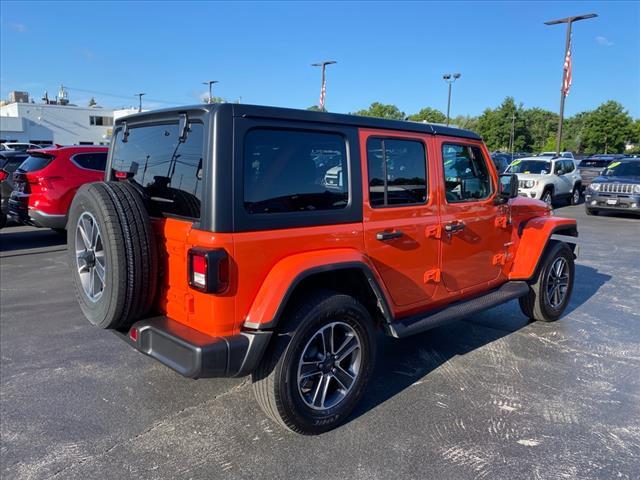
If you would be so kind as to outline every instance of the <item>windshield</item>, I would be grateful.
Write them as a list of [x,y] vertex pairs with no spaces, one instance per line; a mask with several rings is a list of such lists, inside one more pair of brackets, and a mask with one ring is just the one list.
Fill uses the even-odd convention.
[[609,164],[609,165],[603,174],[605,176],[636,177],[640,177],[640,161],[616,161]]
[[551,170],[551,162],[544,160],[515,160],[509,167],[506,171],[506,173],[514,173],[537,174],[548,174]]

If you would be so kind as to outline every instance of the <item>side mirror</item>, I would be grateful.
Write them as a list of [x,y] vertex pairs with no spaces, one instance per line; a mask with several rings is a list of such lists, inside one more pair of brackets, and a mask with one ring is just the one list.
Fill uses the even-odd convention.
[[498,193],[498,197],[501,201],[503,203],[509,200],[518,196],[518,188],[519,184],[517,174],[501,174],[499,177]]

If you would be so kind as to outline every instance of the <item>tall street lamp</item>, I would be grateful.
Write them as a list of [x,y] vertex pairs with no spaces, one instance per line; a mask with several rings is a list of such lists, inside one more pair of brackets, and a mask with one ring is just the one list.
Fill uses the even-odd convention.
[[322,69],[322,78],[321,91],[319,101],[319,107],[321,111],[326,111],[325,107],[326,87],[326,77],[325,73],[327,65],[336,64],[338,61],[327,60],[329,61],[324,61],[312,64],[310,66],[321,67]]
[[210,103],[212,103],[212,85],[216,83],[220,83],[216,80],[210,80],[202,83],[205,85],[208,85],[209,91],[209,95],[207,101],[208,105]]
[[139,97],[139,107],[138,112],[141,112],[142,110],[142,96],[147,95],[144,93],[138,93],[135,95]]
[[560,156],[563,121],[565,99],[568,94],[571,83],[572,60],[570,52],[571,48],[571,34],[573,22],[593,18],[598,16],[596,13],[568,17],[544,22],[547,25],[553,25],[565,23],[567,24],[564,61],[561,88],[561,94],[559,120],[556,143],[556,155]]
[[450,123],[450,111],[451,97],[452,85],[457,79],[461,77],[461,73],[454,73],[452,74],[448,73],[443,75],[443,80],[448,83],[448,92],[447,115],[447,127]]

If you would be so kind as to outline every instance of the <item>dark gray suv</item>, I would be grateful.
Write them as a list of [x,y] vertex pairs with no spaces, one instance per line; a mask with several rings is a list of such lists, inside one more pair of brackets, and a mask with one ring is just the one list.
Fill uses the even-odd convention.
[[600,176],[593,179],[585,193],[585,207],[587,215],[596,215],[601,211],[623,211],[631,213],[640,214],[640,159],[624,159],[611,162],[602,172]]

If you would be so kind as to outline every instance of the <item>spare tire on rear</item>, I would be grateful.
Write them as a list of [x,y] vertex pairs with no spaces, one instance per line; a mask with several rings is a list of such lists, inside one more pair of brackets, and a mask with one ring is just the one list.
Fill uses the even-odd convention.
[[92,324],[102,328],[123,330],[129,328],[134,321],[146,315],[152,308],[156,290],[158,271],[157,249],[150,220],[143,199],[133,185],[123,182],[99,182],[83,185],[77,192],[69,210],[67,240],[69,262],[72,269],[76,295],[83,313]]

